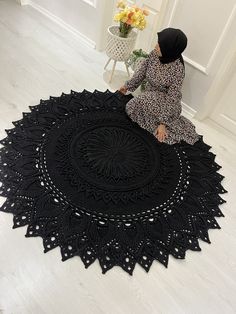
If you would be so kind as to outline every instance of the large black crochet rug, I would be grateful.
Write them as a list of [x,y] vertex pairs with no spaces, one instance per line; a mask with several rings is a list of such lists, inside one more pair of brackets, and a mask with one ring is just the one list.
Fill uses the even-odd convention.
[[221,167],[214,161],[215,155],[208,150],[212,147],[203,142],[203,137],[192,146],[184,142],[172,145],[158,142],[155,137],[130,120],[125,111],[125,105],[134,96],[118,93],[85,90],[81,92],[72,91],[68,94],[63,94],[59,97],[52,97],[48,100],[41,100],[39,105],[29,107],[31,112],[24,113],[21,120],[13,122],[14,128],[6,130],[8,136],[0,142],[3,146],[0,152],[1,162],[0,169],[1,195],[7,198],[0,210],[13,214],[14,228],[28,225],[26,237],[42,236],[45,253],[59,245],[63,261],[75,256],[79,256],[87,269],[97,258],[104,274],[116,264],[132,275],[137,262],[148,272],[153,260],[157,260],[167,268],[169,254],[179,259],[184,259],[186,250],[200,251],[198,239],[210,243],[208,232],[210,228],[220,228],[215,218],[224,216],[218,206],[225,202],[218,194],[228,192],[220,185],[224,176],[217,172]]

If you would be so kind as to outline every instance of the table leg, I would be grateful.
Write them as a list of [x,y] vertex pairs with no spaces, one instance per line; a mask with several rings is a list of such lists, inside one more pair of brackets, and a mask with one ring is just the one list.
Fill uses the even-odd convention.
[[117,61],[114,60],[114,62],[111,75],[110,77],[109,84],[111,82],[113,75],[116,64]]
[[104,68],[104,70],[105,70],[111,60],[111,59],[110,57],[106,64]]
[[124,61],[128,75],[130,78],[130,75],[127,63],[125,62]]

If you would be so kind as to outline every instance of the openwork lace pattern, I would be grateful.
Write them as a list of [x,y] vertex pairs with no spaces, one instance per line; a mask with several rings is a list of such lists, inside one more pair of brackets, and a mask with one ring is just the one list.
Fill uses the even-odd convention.
[[104,92],[83,90],[40,101],[39,105],[29,107],[31,112],[24,113],[21,120],[13,122],[14,128],[6,130],[8,136],[0,141],[3,146],[0,151],[0,195],[7,198],[0,211],[13,214],[13,228],[27,225],[26,237],[42,236],[45,253],[59,246],[63,261],[75,256],[79,256],[87,269],[97,258],[104,274],[114,266],[120,266],[131,276],[137,262],[148,272],[155,259],[167,267],[170,254],[176,258],[183,259],[187,250],[200,251],[199,239],[211,244],[208,233],[209,228],[220,228],[215,218],[224,216],[218,206],[226,201],[218,195],[227,192],[222,186],[221,182],[224,176],[217,172],[221,167],[215,161],[215,154],[209,151],[211,147],[204,142],[202,137],[193,146],[183,142],[172,145],[158,142],[154,136],[134,123],[125,113],[125,105],[133,96],[107,90]]

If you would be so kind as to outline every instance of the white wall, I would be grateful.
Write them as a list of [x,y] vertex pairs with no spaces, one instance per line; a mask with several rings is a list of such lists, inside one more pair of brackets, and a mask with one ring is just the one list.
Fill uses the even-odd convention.
[[38,9],[46,10],[44,12],[48,13],[67,24],[75,30],[78,34],[80,33],[91,45],[95,47],[99,50],[101,43],[104,40],[101,38],[102,34],[106,33],[106,28],[110,23],[112,16],[105,14],[107,9],[109,13],[112,9],[112,1],[108,0],[49,0],[30,0],[27,2]]
[[186,70],[186,75],[183,90],[183,102],[198,112],[205,105],[205,98],[225,57],[231,46],[231,42],[234,40],[236,32],[236,0],[229,0],[225,1],[221,0],[169,0],[167,12],[163,23],[162,28],[170,26],[182,29],[186,34],[188,38],[188,46],[183,54],[185,58]]

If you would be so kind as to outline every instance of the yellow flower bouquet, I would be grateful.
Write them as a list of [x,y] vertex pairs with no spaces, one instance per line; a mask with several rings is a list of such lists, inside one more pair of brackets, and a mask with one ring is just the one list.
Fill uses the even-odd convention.
[[117,6],[118,9],[119,7],[119,11],[114,17],[114,21],[120,22],[120,26],[119,29],[120,33],[120,37],[127,37],[132,28],[136,28],[140,30],[143,30],[146,26],[146,18],[149,14],[148,10],[139,8],[136,5],[128,6],[125,1],[121,0],[123,1],[118,1]]

